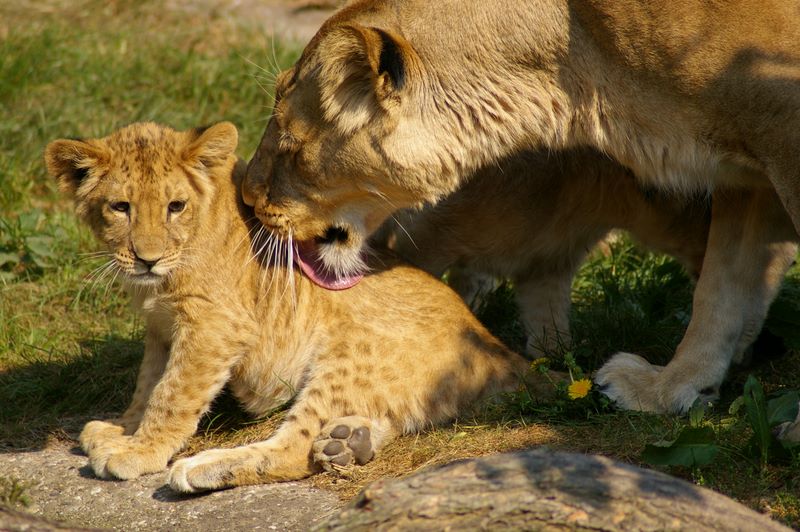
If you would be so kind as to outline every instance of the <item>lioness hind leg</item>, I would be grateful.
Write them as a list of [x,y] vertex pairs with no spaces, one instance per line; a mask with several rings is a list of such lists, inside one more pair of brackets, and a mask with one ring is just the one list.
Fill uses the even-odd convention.
[[692,319],[672,361],[664,368],[653,366],[634,354],[618,353],[597,372],[596,382],[604,388],[604,392],[622,408],[660,412],[686,412],[698,398],[709,399],[716,395],[733,358],[755,338],[761,328],[770,304],[776,295],[784,275],[794,258],[797,248],[791,224],[772,191],[765,190],[715,192],[707,251],[694,296]]
[[536,356],[554,351],[561,347],[570,343],[569,320],[568,315],[571,302],[570,298],[571,284],[577,269],[586,252],[582,252],[576,257],[569,257],[574,260],[568,261],[568,265],[558,270],[538,271],[529,273],[525,278],[515,280],[517,302],[520,308],[521,320],[528,334],[526,351],[529,355]]

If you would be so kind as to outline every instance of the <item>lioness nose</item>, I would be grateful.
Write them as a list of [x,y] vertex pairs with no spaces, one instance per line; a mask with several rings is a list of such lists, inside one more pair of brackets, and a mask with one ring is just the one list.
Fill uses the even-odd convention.
[[269,193],[268,178],[272,170],[271,150],[267,149],[269,143],[265,132],[265,136],[255,154],[247,165],[245,175],[241,187],[242,197],[245,204],[249,206],[255,206],[260,196],[268,197]]

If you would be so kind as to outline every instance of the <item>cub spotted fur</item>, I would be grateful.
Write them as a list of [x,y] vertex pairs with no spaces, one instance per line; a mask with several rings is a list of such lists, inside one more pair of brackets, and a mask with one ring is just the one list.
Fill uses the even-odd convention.
[[[622,407],[660,412],[688,410],[697,399],[714,397],[733,359],[753,340],[796,252],[800,219],[800,15],[794,0],[515,0],[353,0],[324,24],[292,68],[278,76],[275,108],[260,146],[248,167],[243,196],[264,224],[286,237],[313,242],[327,267],[347,277],[357,270],[366,240],[394,210],[438,201],[461,186],[478,170],[529,149],[555,150],[588,145],[616,159],[644,182],[671,191],[713,193],[712,219],[701,273],[695,290],[691,323],[670,364],[660,368],[633,354],[617,353],[596,375],[608,395]],[[332,229],[338,237],[321,239]]]
[[242,203],[237,192],[243,168],[234,155],[238,134],[231,123],[181,132],[151,123],[130,125],[102,139],[53,141],[46,149],[47,167],[65,192],[74,198],[78,213],[109,251],[114,265],[146,320],[145,352],[131,405],[118,419],[88,422],[79,438],[94,471],[100,477],[128,479],[162,470],[197,428],[197,422],[226,383],[248,411],[259,416],[294,398],[294,403],[277,432],[266,441],[232,449],[206,451],[173,463],[169,475],[170,486],[184,492],[300,478],[323,468],[365,463],[391,437],[450,419],[479,398],[516,387],[528,363],[504,347],[479,324],[455,293],[433,278],[386,255],[378,256],[369,275],[349,291],[327,291],[293,270],[291,249],[264,235],[250,208]]

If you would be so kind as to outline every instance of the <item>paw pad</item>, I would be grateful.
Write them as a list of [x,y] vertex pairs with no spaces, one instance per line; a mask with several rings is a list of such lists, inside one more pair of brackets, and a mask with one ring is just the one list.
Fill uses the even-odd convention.
[[323,431],[313,446],[314,460],[328,471],[334,470],[335,466],[344,467],[352,464],[363,465],[370,461],[375,454],[372,446],[370,428],[361,426],[354,429],[345,424],[337,424],[325,435],[327,431]]

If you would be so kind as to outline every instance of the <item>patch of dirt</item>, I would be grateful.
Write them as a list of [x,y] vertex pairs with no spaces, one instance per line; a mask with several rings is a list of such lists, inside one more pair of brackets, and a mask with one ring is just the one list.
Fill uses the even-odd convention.
[[167,2],[171,10],[184,11],[192,15],[208,14],[215,18],[231,19],[247,26],[259,25],[265,33],[287,38],[304,44],[313,36],[324,21],[342,4],[344,0],[202,0],[193,2]]
[[263,33],[304,44],[310,39],[325,20],[339,7],[343,4],[345,0],[197,0],[190,2],[179,0],[153,0],[145,2],[126,0],[18,0],[0,4],[0,38],[4,38],[16,28],[24,27],[49,18],[57,18],[79,24],[101,21],[110,22],[121,18],[152,19],[154,25],[168,21],[195,21],[212,33],[216,30],[230,32],[240,27],[256,29]]

